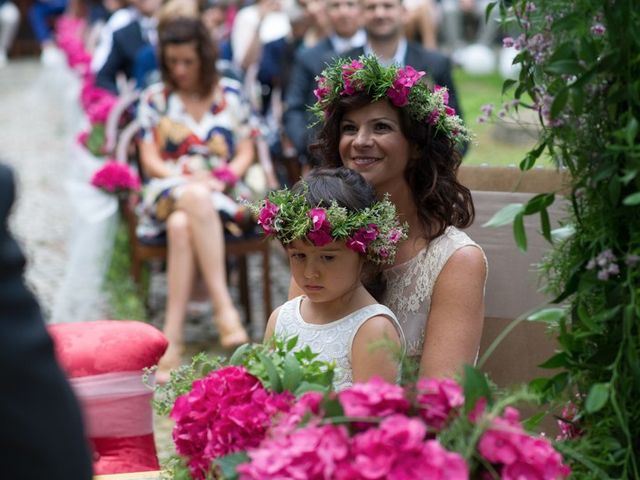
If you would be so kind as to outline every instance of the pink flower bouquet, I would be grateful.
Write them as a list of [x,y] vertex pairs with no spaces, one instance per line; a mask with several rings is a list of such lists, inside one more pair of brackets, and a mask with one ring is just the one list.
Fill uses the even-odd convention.
[[[195,380],[175,402],[170,415],[176,422],[173,436],[177,451],[193,479],[218,478],[248,480],[292,479],[319,480],[403,480],[424,479],[463,480],[471,478],[517,480],[550,480],[567,478],[571,471],[548,439],[527,432],[519,420],[518,412],[504,401],[494,404],[488,385],[477,387],[484,376],[472,369],[464,373],[474,378],[464,383],[469,392],[452,379],[421,379],[415,385],[399,386],[374,378],[336,393],[329,391],[329,376],[317,383],[324,369],[321,362],[313,363],[314,354],[308,350],[293,351],[294,339],[288,342],[277,340],[275,350],[267,346],[244,346],[229,360],[232,365],[215,369],[204,378]],[[465,393],[474,401],[465,402]]]
[[119,193],[133,191],[138,191],[140,188],[140,180],[137,174],[127,165],[114,160],[110,160],[103,165],[99,170],[95,172],[91,180],[91,184],[95,187],[99,188],[108,193]]

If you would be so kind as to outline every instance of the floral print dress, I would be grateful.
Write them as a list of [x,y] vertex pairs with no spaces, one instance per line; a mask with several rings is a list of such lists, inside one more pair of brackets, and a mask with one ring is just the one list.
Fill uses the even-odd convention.
[[[179,194],[181,186],[187,183],[189,175],[201,171],[208,171],[224,181],[225,167],[234,156],[238,143],[253,135],[253,119],[250,107],[241,94],[241,83],[223,77],[216,86],[211,106],[198,122],[187,112],[179,95],[160,83],[148,87],[141,95],[137,117],[141,127],[141,140],[156,143],[163,159],[174,174],[168,178],[150,178],[144,186],[141,204],[138,209],[139,221],[137,234],[142,237],[154,237],[164,232],[167,213],[166,205]],[[241,209],[235,200],[239,197],[251,198],[251,191],[240,181],[228,192],[212,192],[212,202],[218,211],[233,220]]]

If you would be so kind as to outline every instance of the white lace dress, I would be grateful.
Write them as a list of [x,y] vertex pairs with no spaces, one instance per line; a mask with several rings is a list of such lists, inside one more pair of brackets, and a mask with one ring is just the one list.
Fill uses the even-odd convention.
[[319,354],[317,358],[324,361],[334,361],[336,365],[336,370],[333,382],[334,390],[340,391],[353,385],[353,375],[351,363],[351,351],[353,340],[360,327],[369,319],[375,316],[382,315],[391,319],[399,334],[403,352],[405,348],[404,336],[396,317],[391,310],[383,305],[377,304],[366,306],[340,319],[327,324],[313,324],[305,322],[300,312],[300,307],[303,296],[299,296],[283,304],[280,308],[275,327],[275,336],[282,338],[287,338],[297,335],[299,340],[294,350],[299,350],[308,345],[312,351]]
[[474,246],[481,249],[468,235],[456,228],[451,226],[446,229],[445,233],[430,242],[428,246],[419,252],[414,258],[383,271],[387,286],[382,302],[395,313],[404,333],[407,343],[406,353],[408,357],[421,357],[423,348],[427,320],[430,310],[433,287],[443,267],[454,252],[465,246]]

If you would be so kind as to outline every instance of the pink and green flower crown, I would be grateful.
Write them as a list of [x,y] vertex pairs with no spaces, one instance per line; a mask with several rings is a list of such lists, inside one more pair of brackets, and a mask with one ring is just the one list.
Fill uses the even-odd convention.
[[420,122],[425,122],[433,126],[456,142],[470,141],[470,134],[453,108],[448,105],[449,95],[446,87],[436,86],[432,89],[423,79],[425,72],[415,70],[412,66],[401,67],[394,65],[387,67],[381,65],[375,56],[362,56],[357,60],[341,58],[325,69],[317,80],[317,88],[313,91],[318,101],[310,108],[320,123],[330,114],[341,97],[365,92],[375,101],[387,98],[395,106],[407,110],[411,117]]
[[354,212],[338,205],[334,200],[328,208],[310,205],[303,194],[295,193],[287,189],[269,192],[267,199],[249,205],[266,235],[275,237],[285,245],[297,239],[306,239],[314,245],[320,247],[335,241],[345,241],[347,248],[364,255],[371,261],[378,264],[393,263],[398,243],[407,236],[407,225],[400,225],[397,218],[395,206],[387,197],[365,209]]

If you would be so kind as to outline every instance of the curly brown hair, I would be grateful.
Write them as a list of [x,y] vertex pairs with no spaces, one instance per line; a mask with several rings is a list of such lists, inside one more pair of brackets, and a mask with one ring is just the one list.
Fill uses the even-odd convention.
[[218,57],[217,49],[207,29],[200,19],[192,17],[179,17],[166,21],[159,32],[160,69],[163,83],[171,89],[178,87],[173,80],[165,58],[166,47],[170,45],[180,45],[194,42],[200,63],[199,93],[204,97],[209,94],[219,79],[216,64]]
[[[395,107],[389,102],[399,113],[402,132],[411,145],[415,145],[419,153],[418,159],[409,159],[404,175],[411,192],[426,239],[430,240],[443,234],[448,225],[464,229],[473,223],[475,212],[470,190],[458,182],[456,175],[462,159],[452,140],[425,122],[419,122],[410,117],[402,108]],[[339,152],[340,132],[340,123],[347,112],[360,108],[372,103],[372,98],[364,92],[353,95],[341,97],[326,118],[318,134],[316,142],[308,147],[324,166],[335,167],[343,165]]]

